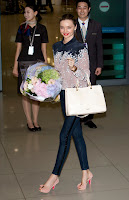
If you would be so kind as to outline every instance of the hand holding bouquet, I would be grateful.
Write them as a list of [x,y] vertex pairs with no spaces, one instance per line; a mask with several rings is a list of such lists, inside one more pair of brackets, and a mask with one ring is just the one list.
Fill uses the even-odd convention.
[[23,81],[20,88],[22,94],[24,95],[28,95],[31,99],[39,101],[52,100],[54,100],[60,92],[61,90],[61,80],[58,72],[52,67],[44,63],[37,63],[34,65],[30,66],[27,70],[27,71],[24,83]]

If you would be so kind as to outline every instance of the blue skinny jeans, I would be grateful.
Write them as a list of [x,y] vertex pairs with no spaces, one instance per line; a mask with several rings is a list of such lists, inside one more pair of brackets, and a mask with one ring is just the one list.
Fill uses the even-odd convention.
[[65,111],[65,92],[66,91],[62,90],[60,96],[62,111],[65,119],[64,122],[62,129],[60,133],[60,142],[57,157],[55,165],[52,173],[59,176],[63,167],[65,161],[67,157],[69,151],[71,139],[71,137],[72,135],[75,145],[78,155],[81,167],[82,170],[86,170],[89,169],[88,161],[87,156],[86,145],[83,137],[81,124],[80,122],[80,118],[79,118],[75,116],[66,116]]

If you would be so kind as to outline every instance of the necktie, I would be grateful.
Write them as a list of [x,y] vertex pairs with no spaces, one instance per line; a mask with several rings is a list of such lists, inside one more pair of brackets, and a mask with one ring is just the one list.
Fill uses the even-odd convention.
[[83,21],[82,26],[82,32],[83,36],[82,34],[83,40],[84,42],[85,40],[86,32],[85,23]]

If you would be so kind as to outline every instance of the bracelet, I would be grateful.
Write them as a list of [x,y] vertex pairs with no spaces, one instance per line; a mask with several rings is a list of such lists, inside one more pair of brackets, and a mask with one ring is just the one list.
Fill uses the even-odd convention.
[[74,68],[73,72],[76,72],[77,71],[77,67],[75,65],[73,66]]

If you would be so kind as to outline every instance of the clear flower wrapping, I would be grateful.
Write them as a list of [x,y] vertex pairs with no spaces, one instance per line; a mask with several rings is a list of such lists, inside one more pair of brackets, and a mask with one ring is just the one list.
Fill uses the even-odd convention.
[[38,101],[42,102],[43,101],[51,101],[55,99],[57,97],[61,90],[61,79],[59,73],[51,66],[47,64],[43,63],[36,63],[28,68],[27,71],[25,78],[25,81],[23,81],[20,87],[20,90],[23,95],[28,96],[32,99]]

